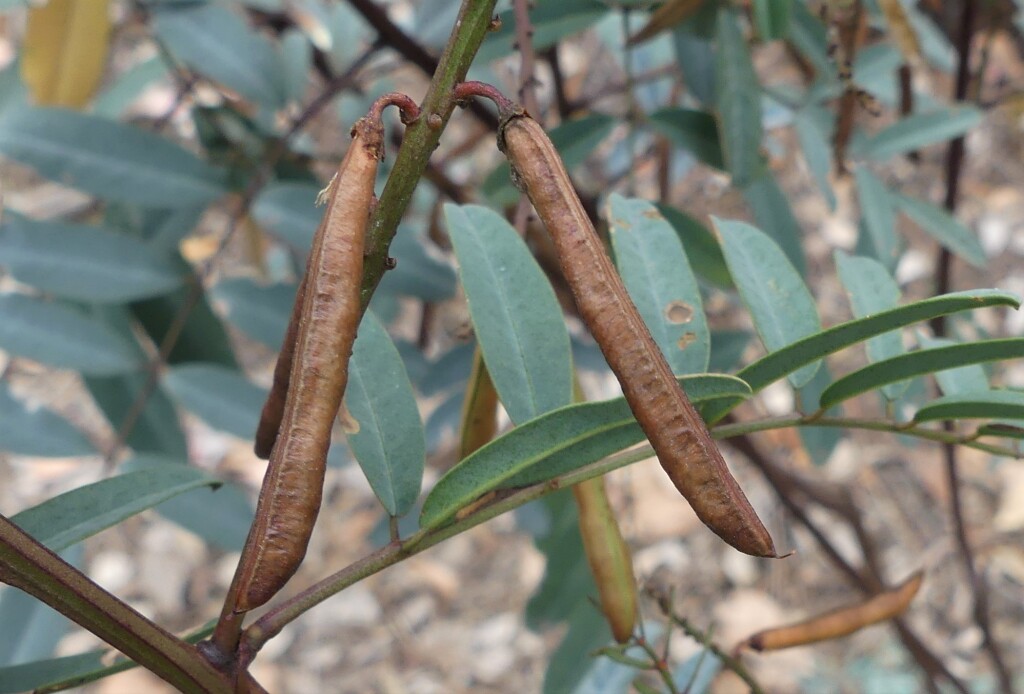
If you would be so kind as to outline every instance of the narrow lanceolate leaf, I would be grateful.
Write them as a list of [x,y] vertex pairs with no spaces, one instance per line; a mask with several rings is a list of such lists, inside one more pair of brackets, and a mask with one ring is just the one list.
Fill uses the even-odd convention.
[[14,515],[11,520],[45,546],[54,551],[60,551],[122,521],[127,518],[180,494],[202,486],[218,486],[220,481],[198,469],[182,465],[168,465],[128,473],[83,486],[52,498],[38,505]]
[[851,154],[868,157],[878,160],[884,160],[896,155],[913,151],[960,136],[981,122],[983,114],[977,107],[967,105],[958,106],[910,116],[897,122],[864,141],[859,147],[855,147]]
[[14,397],[4,385],[0,384],[0,451],[22,455],[42,457],[68,457],[94,454],[96,450],[84,435],[63,418],[45,408],[31,408]]
[[[768,352],[779,350],[820,330],[820,322],[812,296],[801,278],[779,247],[761,231],[746,223],[713,218],[713,223],[722,240],[724,255],[741,296],[751,313],[756,328]],[[810,381],[819,366],[816,362],[792,373],[789,378],[793,386],[799,388]]]
[[315,232],[323,215],[323,210],[315,206],[315,200],[319,191],[318,186],[304,183],[284,182],[267,186],[255,199],[252,210],[253,218],[264,228],[303,253],[309,250]]
[[[569,405],[522,424],[489,443],[451,469],[437,484],[427,497],[420,518],[421,528],[437,527],[455,515],[457,511],[487,492],[497,488],[523,486],[547,480],[600,459],[643,440],[644,435],[623,397],[614,400]],[[743,398],[749,395],[746,384],[734,377],[722,375],[699,375],[679,379],[690,400],[696,403],[718,398]]]
[[0,263],[18,280],[48,293],[82,301],[121,303],[154,296],[171,291],[182,283],[183,278],[169,255],[156,251],[138,239],[94,226],[56,222],[37,222],[19,217],[13,217],[0,228]]
[[983,248],[975,235],[964,225],[943,209],[925,201],[896,193],[893,198],[897,206],[923,230],[933,237],[942,245],[976,267],[984,268],[987,261]]
[[208,204],[225,193],[224,178],[221,172],[169,140],[136,127],[66,110],[23,106],[5,109],[0,115],[0,153],[34,168],[42,176],[105,199],[158,208],[193,207]]
[[69,305],[37,299],[22,295],[0,295],[0,348],[15,355],[60,368],[69,368],[87,375],[111,375],[132,372],[140,366],[141,359],[133,344],[111,329]]
[[688,151],[705,164],[718,169],[725,169],[725,162],[717,123],[713,115],[705,111],[673,107],[667,107],[651,113],[649,117],[650,124],[674,145]]
[[561,310],[552,288],[523,241],[501,216],[484,207],[445,205],[445,214],[449,232],[460,266],[460,273],[480,346],[496,389],[512,421],[519,424],[572,401],[572,370],[570,345]]
[[109,0],[51,0],[44,5],[34,6],[29,10],[20,63],[23,78],[35,104],[75,108],[81,108],[90,101],[102,77],[107,54],[110,28]]
[[728,289],[732,289],[734,285],[725,262],[720,246],[709,229],[704,225],[685,213],[669,205],[657,203],[656,208],[672,226],[682,243],[693,270],[701,279],[717,287]]
[[[850,300],[853,314],[856,318],[862,318],[896,308],[900,299],[900,291],[895,281],[882,265],[873,259],[862,257],[851,257],[840,251],[836,251],[835,259],[841,281]],[[869,361],[876,362],[904,353],[902,337],[900,331],[893,331],[868,339],[866,348]],[[883,388],[884,396],[891,401],[897,398],[906,390],[907,382],[888,385]]]
[[987,419],[1013,419],[1024,420],[1024,391],[1014,390],[986,390],[963,392],[938,398],[921,407],[914,416],[914,421],[918,422],[949,419],[982,418]]
[[[943,395],[952,395],[961,393],[982,391],[989,389],[988,377],[983,366],[979,364],[970,364],[965,366],[938,371],[933,374]],[[950,346],[958,343],[947,338],[932,338],[924,336],[918,336],[918,343],[920,348],[925,349]]]
[[653,204],[639,199],[627,199],[613,193],[609,199],[607,214],[617,267],[632,299],[675,375],[706,372],[709,359],[710,337],[699,289],[685,251],[676,232]]
[[255,432],[261,407],[267,396],[266,390],[249,381],[239,371],[215,364],[192,363],[174,367],[168,370],[162,383],[166,389],[179,404],[213,428],[230,433],[240,438],[249,439]]
[[790,6],[793,0],[754,0],[753,7],[754,22],[761,40],[785,39],[788,34],[790,21]]
[[276,350],[280,348],[284,337],[298,286],[294,284],[283,284],[261,285],[248,278],[236,278],[222,281],[215,285],[211,291],[215,299],[226,304],[228,322],[266,346]]
[[248,27],[239,15],[222,6],[212,5],[201,5],[189,7],[164,9],[156,14],[153,24],[156,34],[175,57],[200,74],[207,76],[259,105],[275,108],[284,104],[285,96],[283,67],[276,48],[264,37]]
[[358,431],[347,431],[348,443],[375,494],[390,515],[398,516],[406,514],[415,502],[420,490],[425,460],[425,446],[424,431],[413,391],[401,357],[383,326],[372,312],[367,311],[361,322],[349,367],[349,377],[344,402],[352,419],[358,424]]
[[923,59],[920,43],[917,34],[903,5],[900,0],[879,0],[878,4],[886,19],[887,31],[890,40],[895,43],[908,64],[919,64]]
[[822,108],[812,105],[806,105],[794,114],[794,126],[803,156],[816,183],[826,200],[830,210],[834,210],[836,203],[835,195],[830,182],[832,156],[830,140],[833,122],[831,115]]
[[871,241],[870,245],[879,261],[890,271],[894,270],[900,254],[900,239],[896,232],[896,217],[892,197],[884,183],[865,166],[856,166],[854,172],[859,204],[862,228],[868,235]]
[[736,186],[741,187],[756,178],[765,167],[760,150],[762,137],[762,120],[760,84],[754,71],[748,46],[740,27],[737,13],[723,7],[718,13],[716,25],[716,102],[726,166]]
[[894,383],[906,378],[962,366],[1024,357],[1024,337],[981,341],[920,350],[872,364],[835,381],[822,395],[821,408],[827,408],[837,403],[889,383]]
[[771,238],[782,250],[800,275],[806,275],[806,260],[804,254],[801,228],[786,197],[774,176],[769,171],[765,171],[742,188],[742,194],[753,214],[757,227]]
[[[739,371],[736,375],[745,381],[755,393],[771,383],[818,359],[880,334],[940,316],[988,306],[1009,306],[1018,310],[1021,300],[1014,294],[993,289],[958,292],[934,297],[838,325],[798,341],[787,347],[769,354]],[[711,405],[703,412],[709,422],[716,422],[733,406],[727,405]]]

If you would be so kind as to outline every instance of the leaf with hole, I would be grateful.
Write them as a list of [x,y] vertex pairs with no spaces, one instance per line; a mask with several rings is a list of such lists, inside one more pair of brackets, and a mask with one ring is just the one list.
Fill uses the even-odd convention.
[[675,375],[706,372],[709,358],[710,337],[699,288],[685,251],[675,230],[651,203],[638,199],[628,199],[613,193],[608,200],[607,215],[616,264],[629,294]]

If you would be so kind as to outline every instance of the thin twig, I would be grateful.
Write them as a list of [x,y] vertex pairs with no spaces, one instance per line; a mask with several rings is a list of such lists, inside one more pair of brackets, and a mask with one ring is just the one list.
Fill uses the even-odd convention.
[[516,44],[521,58],[519,79],[520,83],[518,92],[520,101],[534,118],[540,120],[541,115],[536,95],[537,78],[535,72],[535,55],[533,47],[533,40],[534,29],[530,19],[529,12],[530,0],[513,0]]

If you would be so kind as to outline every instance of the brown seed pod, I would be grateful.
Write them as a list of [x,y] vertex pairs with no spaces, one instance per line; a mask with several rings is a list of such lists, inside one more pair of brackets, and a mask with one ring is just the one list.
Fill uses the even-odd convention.
[[894,589],[879,594],[859,604],[834,610],[796,624],[761,631],[749,637],[741,645],[758,651],[775,650],[813,643],[848,635],[864,627],[897,617],[905,611],[923,584],[923,573],[918,571]]
[[635,627],[637,611],[636,586],[630,554],[606,495],[603,476],[580,483],[572,488],[578,508],[580,531],[588,561],[598,589],[601,607],[608,621],[615,639],[620,643],[629,642]]
[[[324,193],[328,205],[314,241],[299,297],[293,349],[286,343],[277,369],[282,372],[289,361],[288,378],[274,381],[278,388],[286,389],[280,424],[258,501],[256,513],[232,587],[235,613],[244,612],[264,604],[289,580],[302,561],[319,510],[332,427],[347,383],[347,368],[361,315],[360,295],[366,227],[372,205],[377,166],[383,154],[384,132],[379,112],[397,97],[391,94],[378,100],[367,116],[356,123],[352,131],[354,139],[334,178]],[[269,413],[262,444],[266,446],[277,405],[268,402]]]
[[[275,367],[271,389],[262,410],[255,436],[254,452],[257,456],[264,459],[270,458],[284,415],[286,399],[290,381],[295,348],[299,333],[299,328],[305,297],[307,280],[311,273],[312,265],[324,240],[326,214],[316,232],[303,276],[297,289],[295,300],[284,340]],[[401,110],[401,121],[408,126],[419,117],[419,109],[409,97],[400,93],[388,93],[376,100],[367,117],[379,123],[381,112],[387,105],[397,105]],[[344,160],[334,178],[316,200],[318,205],[326,201],[333,194],[335,182],[346,165]],[[358,122],[352,132],[355,137],[358,126]],[[374,201],[368,209],[373,209]]]
[[579,199],[559,155],[541,126],[521,109],[517,108],[488,85],[466,82],[456,88],[457,99],[477,95],[495,99],[503,116],[497,144],[512,164],[513,178],[528,196],[554,241],[561,268],[582,316],[621,385],[628,404],[669,477],[700,518],[712,530],[733,547],[751,556],[777,557],[771,537],[735,481],[703,422],[682,390],[628,294]]

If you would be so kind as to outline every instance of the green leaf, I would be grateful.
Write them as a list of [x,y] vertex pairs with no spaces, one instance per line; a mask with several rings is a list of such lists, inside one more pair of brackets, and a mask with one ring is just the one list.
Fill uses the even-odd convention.
[[83,486],[57,496],[13,516],[10,520],[54,552],[60,551],[153,506],[184,492],[203,486],[217,486],[221,481],[193,467],[167,465],[128,473]]
[[[957,368],[939,371],[933,374],[943,395],[952,395],[965,392],[975,392],[989,389],[988,378],[981,364],[971,364]],[[952,340],[944,338],[931,338],[924,336],[918,338],[919,348],[930,348],[950,346],[957,343]]]
[[134,238],[98,227],[60,222],[37,222],[14,216],[0,228],[0,261],[16,279],[48,293],[83,301],[119,303],[156,295],[172,290],[182,283],[182,277],[168,257]]
[[732,289],[734,286],[720,246],[710,230],[691,216],[669,205],[660,203],[655,205],[657,209],[672,226],[682,242],[693,271],[703,280],[719,288]]
[[715,373],[729,373],[738,367],[744,352],[754,336],[748,330],[713,330],[711,334],[711,353],[708,371]]
[[[570,172],[585,161],[608,135],[617,122],[612,116],[599,113],[594,113],[580,118],[563,122],[548,132],[549,137],[561,157],[566,168]],[[502,162],[484,181],[481,187],[481,193],[492,206],[501,207],[515,204],[519,196],[519,191],[512,184],[509,162]]]
[[66,457],[92,455],[96,453],[95,448],[83,434],[62,417],[47,409],[40,407],[31,409],[12,395],[5,384],[0,384],[0,450],[14,454],[38,457]]
[[894,383],[912,376],[917,376],[960,366],[1024,357],[1024,338],[1010,338],[1004,339],[988,340],[915,351],[869,365],[837,380],[822,394],[821,407],[826,409],[837,403],[889,383]]
[[831,131],[833,118],[823,109],[811,105],[807,105],[794,113],[794,127],[804,159],[819,189],[825,198],[830,210],[835,210],[836,198],[830,182],[832,163]]
[[[19,589],[4,586],[0,588],[0,624],[5,624],[5,638],[0,640],[0,666],[13,665],[51,657],[60,641],[72,626],[72,622],[51,607]],[[60,553],[61,558],[77,568],[81,568],[84,551],[83,546],[76,546]],[[4,670],[0,668],[0,685],[3,681]]]
[[[498,488],[523,486],[544,481],[591,463],[643,440],[644,436],[623,397],[612,400],[569,405],[521,424],[473,453],[447,472],[438,482],[425,500],[420,519],[422,528],[438,527],[454,516],[457,511],[487,492]],[[678,379],[691,401],[697,403],[716,398],[743,398],[748,396],[747,385],[736,378],[724,375],[703,374]]]
[[281,107],[285,101],[283,71],[281,61],[275,46],[264,37],[249,28],[239,15],[221,6],[211,4],[163,10],[156,13],[152,24],[155,34],[173,55],[194,71],[209,77],[257,104],[271,108]]
[[909,116],[885,128],[866,140],[859,146],[851,147],[851,155],[868,157],[878,160],[884,160],[896,155],[913,151],[963,135],[983,119],[983,112],[974,106],[963,104],[953,107]]
[[248,278],[235,278],[221,281],[210,290],[214,297],[226,305],[228,321],[243,332],[268,347],[275,350],[280,349],[287,328],[295,298],[297,286],[293,284],[283,284],[261,285]]
[[944,396],[930,402],[920,408],[914,416],[914,421],[919,422],[939,420],[952,420],[973,418],[996,419],[1024,419],[1024,392],[1015,390],[987,390],[967,391]]
[[[589,666],[585,668],[582,679],[574,690],[574,694],[624,694],[630,691],[630,684],[642,671],[632,663],[645,664],[650,662],[650,658],[644,649],[634,644],[620,650],[618,645],[611,646],[611,652],[602,653],[603,657],[591,658]],[[640,631],[649,644],[657,644],[662,637],[664,628],[660,622],[645,621]]]
[[704,111],[674,107],[666,107],[649,114],[649,123],[674,145],[692,153],[698,159],[707,165],[722,170],[726,169],[716,120],[712,114]]
[[[55,691],[85,684],[136,667],[136,663],[118,654],[111,649],[99,649],[80,654],[26,663],[0,669],[0,694],[17,694],[31,690],[44,689]],[[213,633],[213,622],[187,635],[184,639],[190,643],[196,643]]]
[[400,225],[398,232],[390,247],[389,253],[398,260],[396,268],[386,273],[379,288],[386,292],[416,297],[427,302],[443,301],[454,296],[456,289],[456,274],[451,264],[445,259],[428,251],[428,245],[434,244],[404,225]]
[[789,33],[790,15],[792,0],[754,0],[752,7],[755,26],[759,35],[762,40],[785,39]]
[[444,207],[447,226],[460,267],[460,272],[477,336],[490,374],[500,398],[513,422],[520,423],[572,401],[572,365],[569,339],[560,307],[550,284],[524,242],[505,219],[487,208],[471,205],[461,207],[449,204]]
[[[898,307],[901,295],[899,288],[895,281],[880,263],[872,259],[864,257],[851,257],[840,251],[836,251],[834,255],[840,277],[851,303],[853,315],[859,319]],[[866,349],[869,361],[876,362],[904,353],[901,332],[893,331],[868,339]],[[901,396],[910,382],[904,382],[883,387],[883,393],[888,400],[893,400]]]
[[749,49],[740,27],[737,14],[724,6],[718,12],[716,27],[716,100],[723,151],[727,169],[736,187],[743,187],[761,174],[764,164],[760,149],[763,134],[760,84],[752,64]]
[[223,173],[167,139],[135,127],[92,116],[55,108],[13,107],[0,112],[0,152],[35,169],[44,177],[105,199],[158,208],[191,207],[208,204],[225,193]]
[[878,260],[890,271],[894,270],[900,254],[900,240],[896,232],[896,218],[892,196],[884,183],[865,166],[856,166],[854,171],[863,231],[866,231],[871,241],[871,246]]
[[117,118],[140,97],[145,90],[157,82],[168,78],[168,68],[160,57],[154,55],[130,67],[115,77],[112,83],[99,94],[93,104],[93,112],[97,115],[113,119]]
[[304,183],[285,182],[268,185],[256,198],[252,208],[253,218],[263,227],[295,248],[305,253],[311,248],[313,238],[322,218],[323,210],[314,204],[319,191],[317,186]]
[[542,690],[543,694],[584,694],[575,692],[575,687],[586,672],[586,667],[592,660],[591,652],[611,642],[611,636],[607,622],[601,612],[587,600],[578,600],[569,619],[569,628],[559,645],[552,654],[545,675]]
[[[563,0],[559,2],[547,2],[539,3],[530,10],[530,20],[533,28],[532,41],[535,50],[542,50],[555,44],[562,39],[585,29],[608,14],[608,8],[595,0]],[[498,58],[506,56],[514,50],[515,34],[515,21],[512,9],[499,13],[500,27],[487,35],[475,60],[475,64],[486,64]]]
[[[689,29],[687,21],[675,27],[672,33],[673,43],[676,55],[676,61],[683,76],[683,82],[689,93],[703,105],[710,107],[714,106],[715,58],[714,45],[712,41],[693,34]],[[706,3],[705,7],[713,7],[712,3]]]
[[405,515],[416,501],[421,486],[425,457],[424,430],[410,382],[401,357],[383,326],[372,312],[366,312],[361,322],[349,366],[349,378],[345,395],[345,403],[351,416],[359,423],[359,432],[347,434],[348,443],[371,487],[390,516]]
[[163,380],[163,385],[171,395],[184,408],[197,416],[214,429],[225,431],[243,439],[251,439],[256,429],[261,409],[268,391],[248,381],[239,371],[215,364],[194,363],[177,366],[167,370]]
[[[162,453],[186,460],[188,452],[184,434],[181,428],[176,409],[164,392],[159,389],[150,393],[135,424],[127,436],[126,443],[137,453],[145,452]],[[85,382],[92,396],[114,430],[118,432],[129,413],[133,413],[140,393],[147,388],[148,376],[141,371],[110,377],[86,376]],[[145,359],[144,353],[132,336],[136,325],[127,306],[105,305],[93,308],[92,316],[130,342],[137,359],[141,362]]]
[[803,249],[801,228],[784,193],[773,175],[767,171],[762,175],[749,182],[741,191],[752,212],[758,228],[770,237],[783,251],[801,277],[807,275],[806,262]]
[[984,268],[987,261],[984,251],[975,235],[964,225],[943,209],[925,201],[895,193],[893,199],[897,206],[924,231],[937,240],[940,244],[976,267]]
[[[153,508],[157,513],[198,536],[208,543],[227,552],[241,551],[254,516],[254,510],[249,491],[235,482],[227,481],[213,488],[197,488],[161,502]],[[186,467],[186,458],[163,455],[143,454],[135,456],[121,467],[125,472],[142,470]]]
[[977,436],[992,436],[1024,440],[1024,419],[1010,419],[991,422],[978,427],[977,432]]
[[793,45],[813,66],[816,74],[826,76],[831,76],[835,74],[833,62],[828,53],[827,47],[829,43],[826,29],[816,14],[806,3],[800,2],[792,3],[789,33],[788,39]]
[[294,28],[283,31],[280,47],[282,63],[282,82],[286,98],[291,101],[300,101],[305,94],[309,81],[313,55],[312,47],[309,40],[302,31]]
[[710,346],[710,337],[699,288],[686,254],[676,232],[653,204],[640,199],[627,199],[614,193],[609,197],[607,214],[617,267],[631,297],[674,374],[702,373],[707,370]]
[[0,347],[13,354],[56,367],[73,369],[88,375],[111,375],[133,371],[141,365],[133,344],[101,323],[92,319],[69,305],[35,299],[21,294],[0,295]]
[[[785,348],[768,354],[735,374],[749,385],[755,394],[769,384],[809,363],[874,336],[939,316],[989,306],[1004,305],[1019,309],[1021,299],[1012,293],[993,290],[974,290],[947,294],[912,303],[867,317],[840,324],[803,339]],[[732,407],[713,406],[704,413],[709,422],[715,422]]]
[[[801,441],[812,463],[816,465],[825,465],[844,435],[844,430],[832,427],[799,427],[798,432]],[[821,395],[833,380],[832,374],[828,364],[822,361],[818,370],[810,382],[797,391],[797,407],[800,412],[812,412],[816,409]],[[826,411],[825,415],[832,417],[842,417],[842,406],[837,406]]]
[[519,527],[532,533],[535,546],[545,557],[545,574],[528,603],[525,612],[527,626],[535,631],[568,619],[579,602],[589,602],[587,596],[596,595],[597,589],[588,563],[580,534],[578,508],[570,490],[560,490],[516,510],[517,523]]
[[[723,252],[741,297],[751,313],[756,330],[768,351],[776,351],[822,329],[812,296],[800,276],[778,246],[765,234],[748,223],[711,218],[723,242]],[[815,362],[789,375],[791,385],[798,388],[808,383],[819,366]]]

